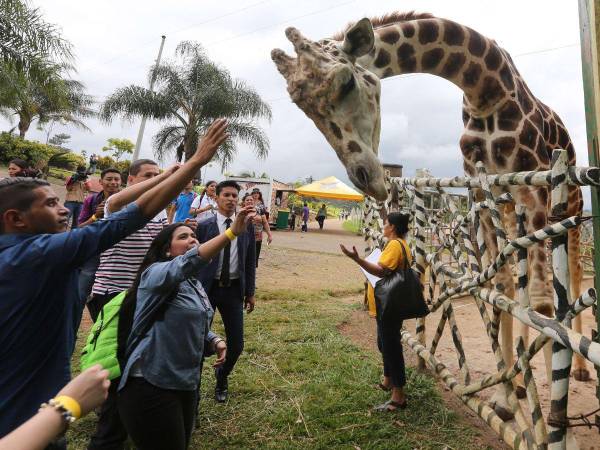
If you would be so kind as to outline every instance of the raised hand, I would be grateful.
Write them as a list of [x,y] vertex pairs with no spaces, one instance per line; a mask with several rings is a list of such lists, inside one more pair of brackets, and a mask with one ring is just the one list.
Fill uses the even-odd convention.
[[234,234],[238,235],[245,231],[248,222],[253,219],[256,214],[256,210],[254,206],[244,206],[236,213],[236,217],[234,221],[231,225],[231,229]]
[[210,125],[207,131],[198,144],[197,150],[192,157],[203,165],[204,165],[211,161],[216,152],[219,147],[229,136],[226,132],[227,123],[226,119],[218,119]]
[[358,261],[359,257],[357,250],[355,246],[352,247],[352,251],[348,250],[343,244],[339,244],[342,251],[346,256],[356,261],[357,259]]

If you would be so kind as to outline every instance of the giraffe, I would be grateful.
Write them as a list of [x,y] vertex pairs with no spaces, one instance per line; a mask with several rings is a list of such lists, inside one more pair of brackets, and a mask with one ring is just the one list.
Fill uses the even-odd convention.
[[[552,149],[561,148],[567,151],[570,164],[575,164],[575,151],[566,128],[557,114],[533,95],[518,71],[509,54],[493,40],[464,25],[426,13],[394,13],[376,18],[365,18],[350,25],[342,32],[316,42],[309,40],[293,27],[286,29],[286,35],[293,45],[298,58],[290,57],[278,48],[270,53],[279,71],[287,81],[287,88],[292,100],[315,124],[335,151],[356,187],[379,200],[387,198],[382,167],[377,157],[380,131],[380,79],[410,73],[428,73],[449,80],[463,91],[463,132],[459,144],[462,153],[464,172],[476,177],[476,162],[481,161],[489,174],[550,169]],[[549,317],[553,314],[552,292],[546,274],[547,261],[544,247],[529,248],[529,296],[532,309]],[[511,193],[516,203],[527,208],[526,229],[528,233],[547,225],[550,203],[548,187],[514,186],[503,190]],[[568,242],[571,298],[578,298],[583,274],[579,258],[580,230],[571,229]],[[501,319],[501,335],[504,361],[509,365],[513,362],[512,318],[504,313]],[[490,214],[481,217],[486,239],[484,262],[496,259],[498,249]],[[509,267],[505,266],[494,279],[495,286],[514,299],[515,287]],[[569,189],[568,215],[581,215],[583,205],[580,188],[574,186]],[[590,378],[584,359],[576,354],[573,375],[577,380],[586,381]],[[506,206],[502,216],[508,232],[515,236],[516,222],[514,206]],[[501,388],[494,396],[493,402],[501,417],[510,418]],[[550,381],[550,349],[545,348],[547,373]],[[577,316],[573,327],[581,333],[581,317]],[[527,327],[521,326],[519,331],[526,335]],[[504,192],[495,186],[494,195]],[[476,197],[482,198],[482,192],[475,192]]]

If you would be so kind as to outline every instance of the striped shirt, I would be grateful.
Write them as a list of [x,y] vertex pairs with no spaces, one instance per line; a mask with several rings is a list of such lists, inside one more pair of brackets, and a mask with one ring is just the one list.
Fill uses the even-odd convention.
[[[131,287],[140,266],[153,240],[164,227],[168,224],[166,212],[163,210],[143,227],[101,254],[99,267],[96,273],[92,293],[102,295],[123,291]],[[111,215],[107,207],[110,198],[105,205],[105,218]]]

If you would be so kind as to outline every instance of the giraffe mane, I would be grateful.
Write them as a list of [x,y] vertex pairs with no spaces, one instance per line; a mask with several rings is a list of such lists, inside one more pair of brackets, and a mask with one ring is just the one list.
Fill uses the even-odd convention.
[[[404,22],[421,19],[428,19],[436,17],[429,13],[418,13],[414,11],[402,12],[396,11],[385,15],[369,18],[372,24],[374,29],[380,28],[390,24]],[[331,37],[334,40],[340,41],[344,39],[345,33],[357,22],[350,22],[343,30],[336,33]]]

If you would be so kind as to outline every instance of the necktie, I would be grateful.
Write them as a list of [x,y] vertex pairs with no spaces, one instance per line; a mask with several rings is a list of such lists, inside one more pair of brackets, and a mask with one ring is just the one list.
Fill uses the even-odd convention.
[[[222,287],[230,287],[230,258],[231,242],[228,242],[226,246],[224,247],[223,252],[223,259],[220,277],[219,281]],[[226,229],[229,229],[232,221],[232,219],[230,218],[225,219]]]

